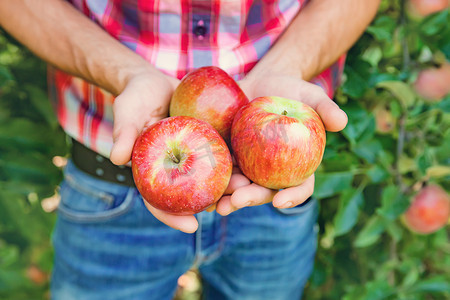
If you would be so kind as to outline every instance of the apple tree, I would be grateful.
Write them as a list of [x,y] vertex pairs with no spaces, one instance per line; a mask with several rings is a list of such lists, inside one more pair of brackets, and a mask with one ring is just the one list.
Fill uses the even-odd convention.
[[[447,0],[383,0],[376,18],[348,54],[342,86],[338,89],[335,99],[349,116],[349,124],[342,133],[327,133],[327,143],[323,161],[316,174],[315,196],[320,202],[318,251],[314,271],[304,293],[304,299],[450,299],[450,256],[449,227],[443,227],[429,234],[418,234],[411,231],[404,225],[403,217],[417,193],[426,186],[437,185],[449,195],[450,187],[450,77],[449,73],[450,49],[450,18]],[[64,134],[58,125],[47,98],[45,64],[32,55],[5,33],[0,31],[0,299],[48,299],[48,284],[52,261],[50,234],[55,218],[54,210],[58,200],[57,194],[61,173],[68,151]],[[202,289],[195,272],[191,270],[178,282],[182,288],[177,294],[177,299],[188,300],[198,299]]]
[[[336,96],[336,100],[348,114],[349,123],[342,133],[328,135],[327,147],[321,167],[317,174],[315,193],[321,204],[320,225],[320,235],[315,269],[305,295],[306,299],[440,299],[450,298],[450,248],[448,227],[427,235],[419,235],[408,230],[404,225],[403,216],[416,194],[426,185],[433,184],[441,186],[448,193],[450,186],[450,75],[448,69],[450,58],[450,42],[449,11],[445,9],[423,16],[414,11],[414,3],[405,1],[382,1],[378,15],[357,43],[348,53],[343,83]],[[434,72],[425,87],[416,83],[423,72],[430,69]],[[425,97],[430,89],[434,97]]]

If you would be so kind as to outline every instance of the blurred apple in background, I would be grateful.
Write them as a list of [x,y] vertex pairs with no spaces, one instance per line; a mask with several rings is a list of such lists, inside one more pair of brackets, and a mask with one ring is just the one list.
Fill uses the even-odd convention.
[[390,111],[382,105],[378,105],[374,110],[375,119],[376,123],[376,128],[378,132],[383,133],[387,133],[391,132],[395,128],[396,120]]
[[190,215],[200,212],[219,200],[228,185],[232,170],[232,162],[231,155],[225,142],[216,130],[206,122],[189,117],[179,116],[164,119],[152,125],[142,132],[134,145],[132,157],[132,170],[136,186],[144,199],[154,207],[169,213],[180,215]]
[[410,11],[410,13],[416,16],[420,17],[424,17],[433,13],[435,13],[449,8],[450,2],[449,0],[409,0],[408,7]]
[[447,62],[438,68],[430,68],[422,70],[419,74],[414,84],[414,88],[419,95],[426,100],[431,101],[438,101],[445,97],[446,95],[450,93],[450,63]]
[[233,122],[231,136],[232,149],[238,165],[242,171],[249,179],[262,186],[273,189],[279,189],[299,185],[312,175],[321,162],[324,151],[326,138],[324,126],[318,114],[310,107],[298,101],[277,97],[261,97],[255,99],[240,109]]
[[432,184],[424,187],[415,195],[411,204],[407,211],[405,213],[403,217],[404,222],[407,227],[414,232],[422,234],[427,234],[435,232],[446,225],[450,216],[450,196],[440,186]]
[[226,72],[217,67],[210,66],[197,69],[187,74],[182,80],[174,92],[170,105],[170,116],[190,116],[207,122],[213,126],[229,144],[231,127],[234,117],[239,108],[248,103],[248,99],[239,86]]
[[50,277],[48,273],[44,271],[36,265],[32,264],[26,270],[26,277],[32,282],[37,285],[41,285],[48,282]]

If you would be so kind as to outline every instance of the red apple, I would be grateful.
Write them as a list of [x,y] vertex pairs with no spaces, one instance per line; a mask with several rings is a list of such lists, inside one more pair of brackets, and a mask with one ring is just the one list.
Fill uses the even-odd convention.
[[229,141],[232,122],[235,115],[239,108],[248,103],[248,99],[235,81],[224,71],[217,67],[210,66],[200,68],[189,73],[184,77],[174,92],[170,105],[170,116],[190,116],[207,122],[213,126],[221,135],[228,144]]
[[310,107],[298,101],[277,97],[261,97],[255,99],[239,110],[233,122],[231,136],[231,143],[238,166],[249,179],[262,186],[273,189],[279,189],[299,185],[312,175],[321,162],[324,151],[326,138],[324,126],[318,114]]
[[37,285],[41,285],[45,283],[49,280],[49,276],[47,272],[44,271],[37,266],[33,264],[34,265],[30,265],[26,270],[26,276],[29,280]]
[[153,206],[166,212],[179,215],[189,215],[198,213],[219,200],[228,185],[232,170],[232,162],[231,155],[224,140],[212,126],[205,122],[191,117],[178,116],[164,119],[152,125],[143,131],[136,141],[132,152],[132,169],[134,180],[139,191],[145,200]]
[[413,16],[424,17],[431,14],[441,11],[448,8],[449,6],[449,0],[409,0],[408,7]]
[[382,105],[380,105],[374,109],[375,118],[377,131],[381,133],[388,133],[392,131],[394,129],[396,121],[391,112]]
[[428,185],[420,190],[415,196],[410,206],[403,216],[406,226],[411,230],[417,233],[424,234],[428,234],[436,231],[443,227],[447,224],[450,214],[450,197],[439,185]]
[[416,91],[420,96],[426,100],[431,101],[438,101],[445,97],[450,91],[450,63],[446,63],[438,68],[433,68],[425,69],[420,72],[418,77],[414,83],[414,87]]

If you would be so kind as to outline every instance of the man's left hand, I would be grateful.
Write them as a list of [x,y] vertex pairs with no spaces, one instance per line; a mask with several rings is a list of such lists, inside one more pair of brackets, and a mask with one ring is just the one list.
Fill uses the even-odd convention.
[[[257,79],[251,78],[246,78],[239,83],[241,87],[250,100],[262,96],[277,96],[296,100],[304,103],[312,107],[320,116],[324,124],[327,131],[335,132],[343,130],[347,123],[347,116],[332,99],[329,98],[321,87],[303,80],[290,76],[286,76],[282,75],[278,76],[272,75]],[[216,205],[216,211],[222,215],[227,215],[243,207],[260,205],[271,202],[278,208],[288,208],[296,206],[304,202],[313,194],[314,188],[314,174],[300,185],[288,188],[278,191],[263,187],[252,182],[242,174],[238,168],[235,168],[228,187],[224,195]]]

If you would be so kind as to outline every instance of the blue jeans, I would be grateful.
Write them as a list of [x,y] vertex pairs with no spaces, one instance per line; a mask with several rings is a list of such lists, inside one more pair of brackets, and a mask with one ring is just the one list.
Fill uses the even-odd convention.
[[205,299],[248,299],[295,300],[300,299],[303,288],[312,270],[317,240],[316,220],[318,209],[317,201],[310,201],[305,205],[290,209],[277,210],[271,204],[241,209],[224,218],[215,213],[202,212],[198,214],[199,228],[195,234],[186,234],[166,226],[151,215],[143,204],[141,197],[136,189],[96,179],[78,170],[73,164],[69,163],[65,171],[65,178],[61,186],[61,202],[58,211],[58,218],[53,235],[55,258],[51,288],[52,299],[60,300],[123,299],[131,300],[154,299],[159,300],[172,299],[177,285],[177,278],[193,266],[197,267],[202,274]]

